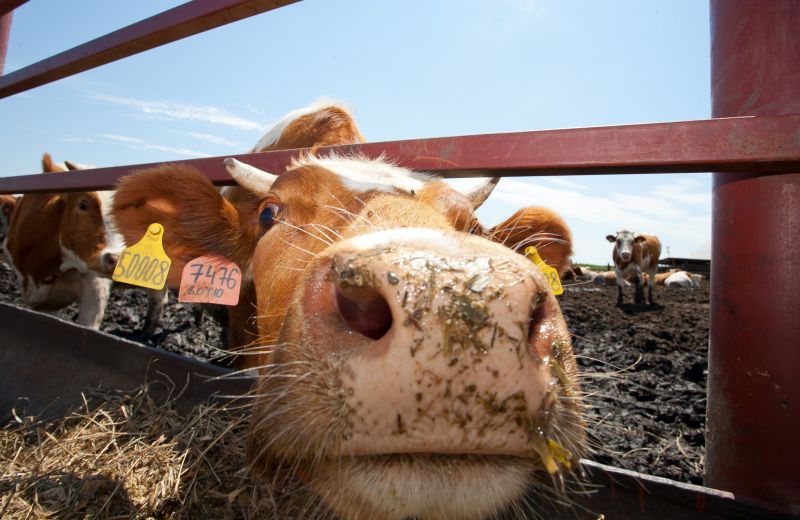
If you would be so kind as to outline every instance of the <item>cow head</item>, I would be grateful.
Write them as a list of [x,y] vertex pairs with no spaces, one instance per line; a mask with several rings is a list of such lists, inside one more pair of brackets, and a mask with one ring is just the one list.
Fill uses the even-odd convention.
[[[122,248],[122,238],[117,232],[110,219],[111,202],[113,197],[112,192],[95,192],[71,192],[59,194],[54,204],[59,204],[62,210],[58,227],[59,231],[58,239],[62,255],[61,272],[73,269],[86,273],[91,272],[106,276],[111,276]],[[44,154],[42,161],[44,173],[53,173],[88,168],[68,161],[63,166],[53,162],[49,154]]]
[[163,165],[122,179],[114,203],[114,218],[128,242],[137,241],[148,224],[157,220],[165,226],[164,245],[174,264],[170,277],[175,282],[188,259],[213,253],[234,260],[252,274],[256,288],[259,341],[252,349],[259,366],[248,452],[255,472],[277,475],[291,473],[342,518],[380,517],[387,518],[426,517],[479,518],[495,514],[520,497],[532,482],[570,471],[585,448],[576,370],[568,334],[557,303],[542,273],[530,261],[501,245],[465,232],[470,226],[459,211],[448,211],[448,201],[469,201],[440,181],[377,160],[305,157],[279,177],[230,160],[225,163],[238,183],[256,194],[259,205],[248,215],[234,209],[201,174],[185,166]]
[[626,263],[631,261],[636,244],[638,244],[645,241],[645,237],[633,232],[625,230],[621,230],[614,235],[607,235],[606,239],[610,242],[615,244],[614,249],[614,254],[618,256],[622,262]]

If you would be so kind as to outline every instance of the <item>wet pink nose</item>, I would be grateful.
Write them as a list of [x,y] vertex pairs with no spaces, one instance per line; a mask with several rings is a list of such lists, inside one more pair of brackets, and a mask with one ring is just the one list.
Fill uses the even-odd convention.
[[530,455],[532,449],[531,430],[534,424],[547,430],[547,420],[539,416],[551,408],[559,383],[551,371],[563,349],[569,349],[569,337],[556,303],[537,267],[523,257],[501,248],[474,252],[438,252],[392,245],[380,250],[336,253],[318,265],[299,303],[297,323],[313,323],[313,327],[299,327],[281,337],[290,344],[319,345],[335,357],[346,361],[342,368],[342,385],[354,414],[353,430],[341,449],[353,454],[409,453],[413,452]]
[[102,267],[105,272],[112,272],[115,270],[119,257],[117,254],[111,253],[104,253],[101,259]]

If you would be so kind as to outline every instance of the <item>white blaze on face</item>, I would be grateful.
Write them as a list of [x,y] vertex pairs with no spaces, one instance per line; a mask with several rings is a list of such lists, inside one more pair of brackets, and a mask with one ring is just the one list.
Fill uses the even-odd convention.
[[623,231],[617,234],[615,247],[617,250],[619,255],[624,262],[630,261],[633,252],[634,238],[634,233]]
[[390,164],[381,159],[373,160],[361,158],[344,158],[335,156],[322,158],[314,157],[305,157],[296,162],[292,167],[307,166],[316,166],[327,170],[337,175],[344,186],[353,192],[362,193],[373,190],[388,192],[399,190],[407,192],[420,191],[432,177],[423,173],[416,172]]
[[106,245],[101,254],[102,255],[109,254],[120,255],[124,247],[124,240],[122,236],[117,230],[111,217],[111,210],[113,203],[114,191],[101,191],[97,193],[100,199],[102,216],[106,237]]

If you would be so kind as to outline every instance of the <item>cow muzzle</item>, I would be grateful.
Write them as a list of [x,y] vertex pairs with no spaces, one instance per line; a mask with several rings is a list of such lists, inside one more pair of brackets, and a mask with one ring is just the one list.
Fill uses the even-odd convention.
[[360,240],[342,243],[319,261],[302,293],[297,312],[303,325],[284,335],[283,342],[318,346],[324,355],[343,358],[339,378],[349,418],[340,448],[342,454],[359,456],[409,453],[507,455],[548,459],[544,465],[557,466],[547,448],[565,442],[553,440],[558,428],[560,396],[575,396],[574,364],[564,362],[564,356],[571,356],[569,337],[556,302],[540,270],[523,257],[480,238],[446,235],[435,240],[419,239],[393,240],[390,232],[384,240]]

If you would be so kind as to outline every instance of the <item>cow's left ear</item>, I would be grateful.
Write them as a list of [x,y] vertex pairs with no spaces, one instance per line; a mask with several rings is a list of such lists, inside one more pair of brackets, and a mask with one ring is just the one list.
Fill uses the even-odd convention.
[[637,234],[634,237],[634,242],[636,243],[640,243],[645,241],[646,239],[644,236]]
[[614,242],[616,241],[616,237],[614,235],[610,235],[610,234],[606,236],[606,240],[609,242]]

